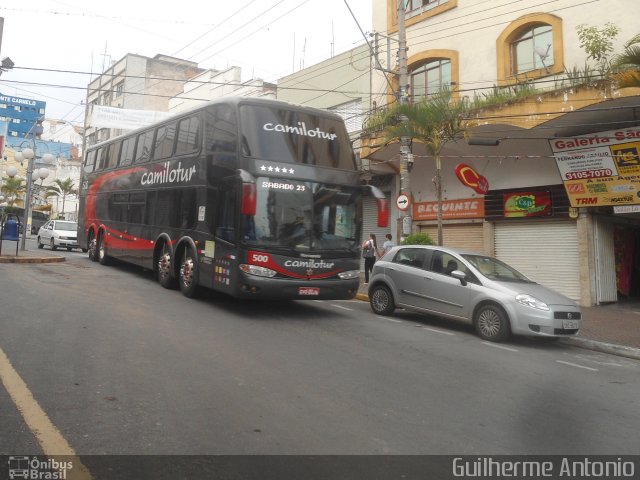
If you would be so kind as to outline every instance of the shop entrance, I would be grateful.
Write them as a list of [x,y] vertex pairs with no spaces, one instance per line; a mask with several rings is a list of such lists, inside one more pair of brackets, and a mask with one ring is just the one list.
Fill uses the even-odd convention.
[[636,301],[640,300],[640,226],[617,224],[614,229],[614,240],[615,262],[618,297],[618,301]]

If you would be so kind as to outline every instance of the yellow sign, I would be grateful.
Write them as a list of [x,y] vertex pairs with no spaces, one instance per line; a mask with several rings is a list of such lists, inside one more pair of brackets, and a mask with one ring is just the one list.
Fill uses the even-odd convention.
[[586,136],[554,139],[550,143],[568,196],[572,207],[624,205],[640,204],[640,126],[628,129],[608,131]]

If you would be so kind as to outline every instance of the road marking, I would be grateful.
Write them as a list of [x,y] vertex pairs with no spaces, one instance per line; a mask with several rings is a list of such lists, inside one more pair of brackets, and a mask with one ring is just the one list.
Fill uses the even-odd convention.
[[502,349],[508,351],[514,352],[518,352],[518,350],[513,348],[504,346],[502,345],[498,345],[494,343],[488,342],[482,342],[483,344],[496,348]]
[[339,305],[335,304],[329,304],[332,306],[341,309],[349,311],[353,311],[353,309]]
[[382,316],[376,316],[376,318],[387,321],[400,324],[404,323],[403,321],[390,318]]
[[445,335],[449,335],[451,336],[455,335],[454,333],[440,330],[427,327],[424,327],[425,330],[429,330],[429,331]]
[[0,348],[0,379],[26,423],[38,441],[45,455],[49,457],[56,456],[67,456],[66,461],[73,462],[73,469],[67,472],[67,479],[92,479],[91,475],[87,468],[83,465],[76,453],[52,422],[44,411],[39,405],[25,383],[13,367],[4,351]]
[[560,360],[556,360],[557,363],[565,364],[566,365],[584,369],[592,371],[600,371],[597,369],[569,362],[562,361]]

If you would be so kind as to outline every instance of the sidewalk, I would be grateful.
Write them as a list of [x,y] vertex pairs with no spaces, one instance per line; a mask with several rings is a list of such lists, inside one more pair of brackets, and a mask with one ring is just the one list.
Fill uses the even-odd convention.
[[2,253],[0,256],[0,263],[49,263],[64,262],[66,257],[57,254],[49,250],[40,249],[36,250],[28,250],[22,251],[18,246],[18,253],[16,257],[16,251],[15,242],[11,241],[4,241],[2,247]]
[[[565,338],[560,341],[583,348],[640,360],[640,300],[633,302],[623,302],[591,307],[581,307],[583,315],[582,327],[577,337]],[[363,285],[364,280],[362,277],[360,287],[356,298],[368,302],[367,285]]]

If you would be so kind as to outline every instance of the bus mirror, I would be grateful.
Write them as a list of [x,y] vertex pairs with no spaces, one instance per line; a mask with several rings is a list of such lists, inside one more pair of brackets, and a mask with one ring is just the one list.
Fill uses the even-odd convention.
[[256,211],[256,183],[242,183],[242,197],[241,214],[251,216],[255,215]]
[[389,203],[388,199],[384,198],[377,198],[378,218],[378,223],[377,221],[378,227],[384,228],[388,227],[390,211],[389,210]]

